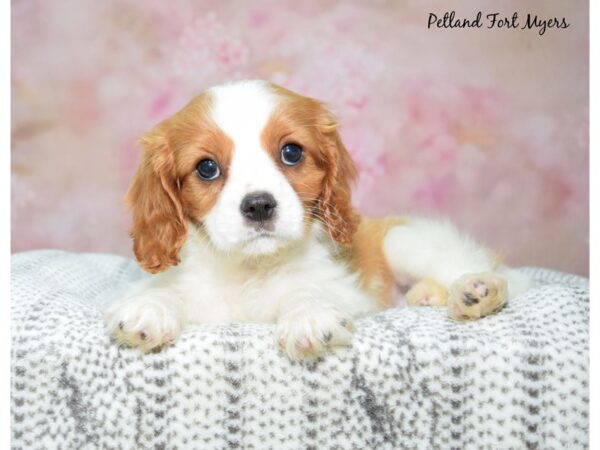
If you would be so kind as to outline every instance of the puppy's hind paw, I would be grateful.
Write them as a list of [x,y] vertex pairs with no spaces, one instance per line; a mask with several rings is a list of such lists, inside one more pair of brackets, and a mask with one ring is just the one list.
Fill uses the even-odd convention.
[[508,296],[507,282],[504,278],[494,273],[486,273],[464,275],[458,279],[452,284],[448,301],[448,309],[450,317],[458,321],[470,320],[480,318],[498,311],[503,307],[507,300]]
[[448,292],[446,288],[438,283],[430,279],[423,279],[411,287],[405,296],[408,305],[413,306],[444,306],[447,304]]

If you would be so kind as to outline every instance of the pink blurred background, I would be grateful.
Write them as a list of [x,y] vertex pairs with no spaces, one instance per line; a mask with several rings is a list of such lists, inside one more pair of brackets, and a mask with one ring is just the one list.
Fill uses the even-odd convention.
[[487,1],[462,0],[452,3],[458,17],[473,17],[476,12],[566,17],[571,26],[565,30],[548,29],[542,37],[535,30],[479,29],[427,29],[428,12],[444,13],[439,1],[325,1],[122,1],[12,0],[12,251],[51,247],[70,250],[109,252],[131,255],[128,233],[129,216],[121,200],[141,154],[135,141],[154,124],[183,106],[193,95],[214,84],[238,78],[264,78],[328,102],[341,120],[344,139],[361,172],[354,200],[364,214],[379,215],[406,212],[448,217],[480,240],[503,253],[510,264],[547,266],[581,274],[588,274],[588,6],[583,0]]

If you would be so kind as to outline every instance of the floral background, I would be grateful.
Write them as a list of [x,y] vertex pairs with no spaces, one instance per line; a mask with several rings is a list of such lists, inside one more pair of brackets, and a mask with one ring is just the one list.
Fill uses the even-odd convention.
[[588,274],[588,8],[585,0],[476,1],[468,0],[453,2],[457,17],[472,17],[479,11],[511,16],[516,10],[523,19],[528,12],[544,18],[565,16],[570,25],[566,30],[549,29],[541,36],[537,30],[503,29],[427,29],[428,12],[444,14],[439,2],[416,0],[170,1],[12,0],[12,250],[54,247],[71,250],[131,254],[128,234],[129,216],[121,200],[141,154],[135,140],[160,120],[180,108],[193,95],[214,84],[238,78],[264,78],[328,102],[342,123],[343,137],[359,168],[360,178],[354,200],[364,214],[379,215],[406,212],[448,217],[480,240],[503,253],[510,264],[540,265]]

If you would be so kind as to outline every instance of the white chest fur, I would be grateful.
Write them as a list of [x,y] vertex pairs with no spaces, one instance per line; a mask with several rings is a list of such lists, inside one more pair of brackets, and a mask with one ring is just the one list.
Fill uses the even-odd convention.
[[182,250],[182,262],[164,273],[156,275],[148,282],[155,288],[168,287],[177,291],[172,293],[183,300],[186,318],[189,323],[275,322],[290,301],[333,303],[348,314],[354,316],[376,310],[375,302],[370,300],[360,291],[356,275],[349,272],[344,263],[333,258],[330,247],[320,239],[321,231],[315,227],[306,239],[274,255],[254,259],[216,251],[203,236],[201,231],[192,232]]

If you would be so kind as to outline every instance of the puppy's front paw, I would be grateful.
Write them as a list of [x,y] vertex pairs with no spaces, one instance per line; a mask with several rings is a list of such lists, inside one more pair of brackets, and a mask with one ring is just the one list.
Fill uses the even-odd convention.
[[448,310],[451,317],[455,320],[459,321],[476,319],[493,313],[499,310],[506,302],[508,297],[506,280],[497,274],[491,273],[481,273],[479,274],[468,274],[461,277],[452,284],[448,301]]
[[276,344],[292,359],[306,359],[315,358],[325,353],[328,348],[336,346],[345,346],[350,344],[352,339],[353,324],[349,318],[343,316],[333,309],[313,306],[296,308],[280,318],[276,331]]
[[124,345],[138,348],[145,352],[172,342],[179,336],[183,325],[174,308],[163,302],[142,295],[111,306],[106,313],[105,320],[109,333],[113,335],[119,345]]

